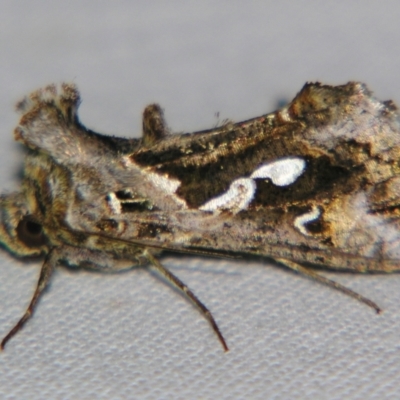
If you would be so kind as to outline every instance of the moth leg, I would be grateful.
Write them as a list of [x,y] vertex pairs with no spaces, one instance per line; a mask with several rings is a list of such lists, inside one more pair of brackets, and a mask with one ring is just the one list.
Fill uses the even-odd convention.
[[281,258],[277,258],[276,261],[293,270],[334,289],[338,290],[347,295],[354,298],[359,301],[374,309],[377,313],[381,313],[383,311],[376,303],[352,290],[344,286],[339,283],[329,279],[323,276],[308,268],[302,266],[290,260]]
[[211,313],[207,308],[183,282],[179,278],[174,275],[167,269],[152,255],[147,251],[145,255],[148,260],[166,279],[172,283],[178,288],[199,308],[201,312],[211,325],[212,328],[218,337],[223,347],[224,351],[230,351],[225,340],[214,318]]
[[42,267],[36,289],[34,293],[30,303],[23,316],[11,330],[4,338],[1,342],[0,349],[3,350],[6,344],[17,332],[21,330],[26,322],[32,315],[34,311],[39,299],[41,295],[48,285],[58,259],[59,258],[55,259],[54,255],[54,251],[47,255]]

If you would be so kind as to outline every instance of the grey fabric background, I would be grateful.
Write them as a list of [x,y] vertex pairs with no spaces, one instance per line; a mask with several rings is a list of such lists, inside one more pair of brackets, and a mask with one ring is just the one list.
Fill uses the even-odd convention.
[[[0,355],[0,399],[298,399],[394,399],[400,397],[400,275],[377,275],[325,274],[375,300],[385,311],[380,317],[362,304],[306,279],[268,264],[168,256],[162,261],[197,293],[213,312],[232,350],[226,355],[204,318],[181,296],[143,268],[119,275],[106,275],[58,270],[34,317]],[[242,120],[274,109],[278,101],[292,98],[306,81],[317,80],[335,85],[354,80],[366,81],[379,99],[400,101],[399,2],[393,1],[273,1],[167,2],[123,1],[0,1],[0,135],[1,189],[14,190],[22,154],[11,138],[17,118],[12,105],[28,92],[51,82],[71,81],[77,83],[82,93],[81,121],[89,127],[105,133],[128,136],[140,135],[140,114],[147,103],[157,101],[164,107],[169,125],[176,131],[189,131],[211,127],[223,118]],[[36,283],[40,263],[23,263],[2,252],[0,272],[0,336],[4,336],[24,311]]]

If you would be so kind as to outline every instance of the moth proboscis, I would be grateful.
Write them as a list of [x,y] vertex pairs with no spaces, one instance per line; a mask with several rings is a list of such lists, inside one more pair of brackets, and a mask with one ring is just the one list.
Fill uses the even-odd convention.
[[150,105],[144,110],[142,138],[128,139],[102,135],[85,128],[77,118],[80,94],[74,84],[50,85],[27,96],[16,107],[22,115],[14,137],[26,147],[21,191],[0,196],[0,242],[14,255],[22,257],[43,256],[44,260],[36,290],[26,313],[2,341],[1,348],[19,331],[32,314],[40,296],[49,283],[55,267],[62,265],[106,271],[119,271],[139,265],[150,265],[186,294],[208,320],[226,351],[228,346],[212,315],[188,287],[158,261],[163,250],[219,256],[246,256],[267,257],[288,268],[350,295],[380,312],[380,308],[374,302],[317,273],[315,267],[357,272],[391,272],[400,270],[400,132],[398,110],[392,102],[379,102],[363,84],[352,82],[341,86],[329,86],[318,83],[307,83],[290,104],[275,112],[237,123],[228,122],[207,131],[171,135],[159,104]]

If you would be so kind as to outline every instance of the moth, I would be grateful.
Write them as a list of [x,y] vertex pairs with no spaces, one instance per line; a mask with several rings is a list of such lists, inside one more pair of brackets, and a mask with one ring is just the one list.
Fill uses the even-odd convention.
[[79,93],[74,84],[51,85],[34,92],[19,103],[16,108],[22,115],[14,133],[15,139],[26,147],[21,191],[0,196],[0,241],[7,250],[20,257],[43,256],[44,260],[35,292],[26,313],[0,343],[2,349],[31,316],[56,267],[62,265],[105,271],[119,271],[141,265],[152,267],[186,294],[210,323],[225,351],[228,346],[212,314],[186,285],[160,263],[159,258],[166,251],[222,257],[258,257],[265,258],[345,293],[381,312],[377,304],[316,272],[316,268],[361,272],[391,272],[400,270],[400,138],[399,113],[393,102],[379,102],[364,84],[351,82],[341,86],[330,86],[308,82],[289,104],[278,111],[238,123],[227,122],[215,128],[193,133],[171,134],[159,105],[153,104],[145,108],[143,116],[143,131],[140,139],[128,139],[102,135],[84,127],[78,119]]

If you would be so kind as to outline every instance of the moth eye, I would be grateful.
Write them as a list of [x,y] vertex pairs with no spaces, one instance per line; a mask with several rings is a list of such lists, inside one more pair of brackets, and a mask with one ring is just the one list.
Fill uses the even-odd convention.
[[22,219],[19,223],[17,227],[17,233],[18,237],[26,246],[31,247],[38,247],[43,245],[47,242],[41,225],[29,219]]

